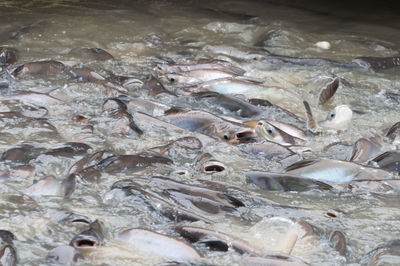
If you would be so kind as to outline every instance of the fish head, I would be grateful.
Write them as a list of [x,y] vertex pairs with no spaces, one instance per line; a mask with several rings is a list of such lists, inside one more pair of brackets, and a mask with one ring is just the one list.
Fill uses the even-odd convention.
[[351,124],[352,114],[353,113],[349,106],[345,105],[341,105],[336,107],[328,114],[328,115],[326,120],[322,121],[319,123],[321,127],[328,129],[345,130],[349,128]]
[[221,138],[233,144],[244,143],[252,142],[255,140],[254,131],[253,129],[249,128],[242,128],[244,127],[239,128],[233,127],[235,128],[229,128],[223,131],[219,134]]
[[254,128],[255,134],[260,137],[264,138],[267,140],[275,142],[280,143],[280,144],[285,143],[283,136],[282,136],[280,131],[275,127],[266,121],[262,120],[260,120],[256,125]]

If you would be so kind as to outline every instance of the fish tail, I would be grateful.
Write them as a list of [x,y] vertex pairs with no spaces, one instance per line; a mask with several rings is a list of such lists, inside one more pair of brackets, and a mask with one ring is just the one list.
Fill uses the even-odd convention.
[[319,127],[316,122],[312,114],[311,108],[308,102],[307,101],[303,101],[304,107],[305,105],[307,120],[307,127],[310,131],[315,132],[319,131]]

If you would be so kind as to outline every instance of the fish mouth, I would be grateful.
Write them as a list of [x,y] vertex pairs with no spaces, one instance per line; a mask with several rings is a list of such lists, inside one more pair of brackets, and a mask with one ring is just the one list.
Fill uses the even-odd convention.
[[225,165],[217,161],[206,161],[202,166],[201,172],[207,174],[211,174],[219,172],[222,172],[226,170],[226,169]]
[[256,138],[255,134],[254,136],[254,131],[251,129],[245,129],[247,130],[240,131],[235,133],[233,137],[230,141],[232,143],[246,143],[255,142]]
[[99,244],[97,240],[88,238],[76,238],[71,241],[71,245],[76,248],[91,248],[99,246]]

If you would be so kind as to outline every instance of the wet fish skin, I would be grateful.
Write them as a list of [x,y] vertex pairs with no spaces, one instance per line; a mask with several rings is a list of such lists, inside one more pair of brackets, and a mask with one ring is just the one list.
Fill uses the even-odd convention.
[[17,265],[18,261],[17,254],[13,244],[13,240],[15,240],[15,238],[14,234],[9,231],[5,230],[0,230],[0,265],[5,266],[13,266]]
[[104,226],[102,222],[98,220],[95,220],[95,221],[91,223],[88,230],[82,232],[73,238],[70,243],[71,246],[79,250],[80,249],[88,249],[104,245],[105,241],[106,233]]
[[370,251],[361,258],[359,262],[362,265],[379,265],[380,259],[383,256],[387,255],[399,258],[400,256],[399,249],[400,251],[400,240],[396,239],[396,240],[389,241],[378,246],[374,249]]
[[329,190],[333,187],[323,182],[304,177],[287,174],[254,171],[246,172],[246,177],[248,181],[265,190],[272,191],[298,191],[298,192],[316,189],[323,190]]
[[196,164],[200,165],[200,170],[202,173],[209,174],[219,173],[224,171],[227,169],[226,165],[219,161],[215,159],[214,159],[212,155],[208,153],[203,153],[196,158]]
[[0,66],[4,66],[8,65],[13,64],[18,60],[18,53],[15,49],[11,48],[4,47],[0,47]]
[[176,94],[166,89],[159,80],[152,75],[143,83],[142,89],[149,91],[149,95],[152,96],[156,96],[160,94],[168,94],[173,96],[177,96]]
[[256,255],[262,255],[262,251],[248,243],[248,242],[231,235],[226,234],[221,232],[204,228],[192,226],[174,226],[173,229],[186,239],[191,242],[198,242],[203,240],[207,242],[210,239],[217,240],[223,242],[226,246],[230,247],[231,246],[240,253],[246,253]]
[[260,114],[262,111],[253,105],[244,100],[234,96],[226,94],[222,94],[215,92],[202,92],[193,94],[195,99],[206,100],[206,101],[211,100],[212,103],[220,106],[241,117],[246,118],[255,116]]
[[60,62],[52,60],[48,61],[40,61],[27,63],[16,68],[12,73],[12,74],[15,78],[19,78],[24,77],[28,75],[54,75],[63,72],[65,68],[64,64]]
[[73,265],[80,260],[83,260],[84,258],[83,254],[80,251],[69,245],[63,245],[56,247],[49,252],[46,259],[50,261],[52,263],[56,263],[62,265],[70,266]]
[[384,57],[375,57],[366,56],[362,57],[358,57],[354,58],[352,62],[355,64],[364,68],[375,70],[375,71],[388,69],[398,67],[400,66],[400,56]]
[[328,115],[326,120],[319,122],[319,124],[322,128],[329,129],[340,130],[338,131],[347,130],[351,125],[351,121],[353,113],[353,111],[346,105],[339,105],[334,108]]
[[364,163],[368,161],[374,157],[380,151],[382,146],[378,143],[368,139],[364,138],[360,138],[354,143],[353,148],[352,154],[349,160],[358,163]]
[[370,164],[376,164],[381,168],[396,172],[400,175],[400,151],[388,151],[381,154],[375,158],[370,161]]
[[343,233],[339,231],[333,231],[330,236],[329,241],[330,241],[330,245],[336,250],[338,251],[341,256],[345,256],[347,250],[346,239]]
[[321,89],[319,97],[319,105],[324,105],[327,101],[331,99],[336,92],[339,86],[339,79],[337,76],[334,80],[325,87]]
[[305,58],[288,56],[278,55],[272,55],[272,54],[266,56],[265,61],[269,62],[270,63],[288,63],[296,65],[307,66],[333,66],[351,68],[357,68],[357,66],[353,64],[333,60],[324,58]]
[[92,60],[103,60],[101,61],[108,60],[113,60],[114,58],[111,54],[104,50],[100,48],[73,48],[69,53],[69,54],[80,58]]
[[197,260],[201,257],[197,250],[196,250],[188,243],[184,241],[180,240],[161,234],[145,229],[133,228],[122,231],[117,237],[121,240],[127,242],[134,246],[138,249],[144,252],[148,253],[167,259],[182,261],[189,260]]

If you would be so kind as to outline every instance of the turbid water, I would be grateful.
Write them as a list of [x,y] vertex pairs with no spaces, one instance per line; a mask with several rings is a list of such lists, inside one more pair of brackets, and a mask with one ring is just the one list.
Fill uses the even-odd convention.
[[[85,253],[85,259],[78,261],[77,265],[151,265],[168,260],[117,240],[118,234],[127,228],[144,228],[178,238],[172,227],[176,225],[191,225],[220,231],[248,241],[264,255],[285,251],[291,224],[303,220],[316,227],[314,236],[297,240],[290,254],[312,265],[358,265],[364,255],[379,245],[400,238],[399,190],[379,191],[324,190],[316,189],[303,192],[266,191],[247,183],[245,173],[251,170],[279,172],[300,157],[288,161],[249,154],[245,144],[230,144],[219,138],[205,140],[201,149],[185,154],[179,149],[168,154],[173,164],[157,164],[135,173],[131,171],[102,171],[97,182],[77,181],[76,188],[69,197],[56,196],[50,190],[39,196],[26,190],[34,181],[52,175],[61,182],[68,176],[70,167],[86,154],[102,151],[109,155],[137,154],[193,133],[139,119],[135,111],[143,111],[167,121],[163,116],[164,110],[174,107],[207,111],[226,118],[244,119],[237,113],[228,111],[212,102],[198,101],[187,95],[151,95],[137,83],[125,85],[127,92],[94,82],[85,83],[62,73],[55,75],[29,76],[13,79],[3,71],[1,79],[10,84],[1,90],[1,112],[20,111],[33,106],[43,106],[49,111],[44,120],[2,117],[0,123],[0,152],[30,144],[22,153],[31,156],[23,161],[2,158],[0,169],[9,176],[2,181],[0,200],[0,228],[15,233],[14,243],[20,265],[48,265],[55,262],[46,258],[50,250],[61,245],[68,245],[74,236],[86,230],[87,226],[73,226],[59,222],[71,212],[102,221],[107,232],[103,245]],[[294,4],[289,1],[36,1],[0,1],[0,46],[18,50],[18,61],[2,68],[11,72],[22,64],[35,61],[54,60],[62,62],[67,68],[85,66],[108,78],[111,73],[144,81],[152,74],[157,76],[156,65],[169,58],[184,63],[204,58],[224,60],[246,71],[245,75],[262,81],[264,87],[279,86],[291,91],[287,99],[275,102],[299,116],[298,120],[273,108],[261,108],[262,113],[250,118],[277,120],[305,128],[305,111],[301,100],[309,101],[316,120],[322,121],[335,106],[346,104],[354,111],[350,129],[340,132],[327,132],[311,137],[303,144],[311,150],[298,155],[307,158],[350,159],[352,144],[360,138],[380,137],[381,152],[396,149],[396,144],[384,137],[385,130],[400,120],[400,88],[399,67],[383,70],[366,69],[350,63],[355,57],[366,56],[384,57],[399,56],[400,30],[396,13],[388,7],[375,13],[363,6],[357,16],[344,7],[335,5],[321,6],[308,2]],[[110,187],[121,179],[136,179],[143,189],[178,201],[189,201],[173,189],[154,184],[149,180],[153,175],[167,177],[196,186],[205,186],[200,180],[219,182],[227,191],[214,184],[208,187],[236,196],[245,206],[224,209],[213,213],[196,206],[187,209],[210,220],[191,222],[163,215],[164,205],[137,191],[128,193]],[[128,110],[133,116],[133,120],[143,131],[142,136],[133,130],[122,130],[124,121],[115,122],[115,115],[103,111],[104,100],[122,94],[128,99],[145,99],[157,105],[141,107],[134,103]],[[243,265],[243,255],[231,248],[226,252],[214,251],[201,244],[195,244],[202,256],[201,263],[213,265]],[[299,65],[275,60],[269,54],[297,57],[325,58],[346,64]],[[14,95],[35,88],[44,91],[54,89],[50,95],[64,102],[41,103]],[[201,156],[204,152],[225,165],[227,170],[209,175],[201,171]],[[335,96],[325,106],[318,106],[319,91],[336,77],[341,81]],[[87,53],[72,53],[73,48],[102,48],[113,56],[113,60],[95,60]],[[347,240],[347,250],[344,256],[332,247],[329,238],[332,231],[341,231]],[[92,148],[83,152],[47,152],[68,142],[87,143]],[[386,265],[400,265],[399,256],[388,255],[379,261]],[[180,94],[176,84],[164,80],[166,88]],[[23,174],[14,170],[22,165],[31,167]],[[346,143],[328,150],[323,148],[334,142]],[[322,41],[329,42],[329,50],[315,44]],[[10,98],[23,100],[11,103]],[[253,98],[262,93],[255,91]]]

